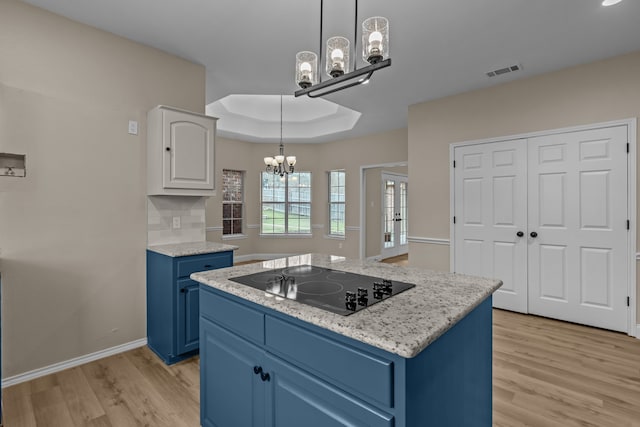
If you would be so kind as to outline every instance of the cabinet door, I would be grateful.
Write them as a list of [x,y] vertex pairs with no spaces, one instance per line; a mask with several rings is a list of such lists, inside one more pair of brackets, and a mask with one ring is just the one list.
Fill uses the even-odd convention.
[[200,363],[201,387],[201,423],[203,427],[219,427],[234,426],[261,427],[265,426],[264,408],[265,384],[261,379],[260,375],[254,373],[254,367],[259,367],[264,356],[262,350],[211,322],[204,318],[200,318],[202,326],[201,333]]
[[268,427],[360,427],[393,427],[395,418],[390,414],[368,405],[354,397],[285,362],[267,353],[266,358],[266,366],[271,379],[266,383],[268,387],[266,406],[267,414],[266,418]]
[[199,343],[199,284],[191,279],[178,280],[178,287],[177,328],[177,354],[181,354],[190,351],[198,349]]
[[163,114],[163,133],[164,149],[163,172],[163,184],[165,188],[214,190],[214,143],[215,123],[214,119],[166,109]]

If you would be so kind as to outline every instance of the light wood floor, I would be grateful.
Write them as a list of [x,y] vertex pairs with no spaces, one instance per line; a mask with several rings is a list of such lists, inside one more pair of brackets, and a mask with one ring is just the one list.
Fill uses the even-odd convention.
[[402,255],[401,255],[381,260],[381,262],[386,263],[395,264],[403,266],[408,266],[409,264],[408,258],[408,254],[404,254]]
[[[640,340],[621,334],[542,318],[494,310],[494,345],[493,398],[494,426],[570,427],[575,426],[610,427],[640,427]],[[113,427],[146,426],[153,427],[174,426],[199,427],[199,361],[197,357],[170,367],[165,366],[147,347],[137,349],[4,389],[5,427]]]

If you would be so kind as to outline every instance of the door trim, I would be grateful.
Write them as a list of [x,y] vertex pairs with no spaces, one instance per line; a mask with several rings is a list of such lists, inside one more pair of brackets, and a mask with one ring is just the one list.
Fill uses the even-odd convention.
[[408,166],[408,161],[401,161],[399,162],[394,162],[365,165],[361,165],[359,169],[359,182],[360,196],[360,215],[359,217],[360,221],[359,232],[360,230],[359,249],[359,259],[363,260],[365,259],[366,243],[366,193],[365,170],[367,169],[385,167],[391,167]]
[[455,259],[455,227],[453,227],[453,215],[455,211],[454,194],[454,169],[453,165],[455,148],[470,145],[484,144],[536,137],[545,136],[619,126],[627,126],[627,137],[629,145],[629,152],[627,158],[627,192],[628,210],[627,214],[630,221],[630,229],[628,233],[628,276],[627,291],[631,302],[627,312],[628,322],[627,333],[631,336],[637,336],[637,289],[636,280],[637,268],[636,264],[637,202],[636,168],[637,144],[637,118],[628,118],[620,120],[546,130],[498,137],[464,141],[450,144],[449,148],[450,194],[450,213],[449,217],[450,239],[450,271],[454,273]]

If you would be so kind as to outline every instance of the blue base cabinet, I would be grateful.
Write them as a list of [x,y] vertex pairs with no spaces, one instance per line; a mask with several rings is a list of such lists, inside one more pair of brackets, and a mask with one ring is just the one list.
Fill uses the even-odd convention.
[[147,255],[147,332],[148,346],[167,364],[172,364],[197,354],[199,350],[199,284],[189,278],[190,273],[233,266],[233,251],[228,251],[208,254],[178,257],[171,257],[148,250]]
[[200,291],[200,326],[201,423],[203,427],[336,427],[340,426],[385,427],[457,427],[461,426],[490,427],[492,423],[491,355],[492,348],[491,297],[485,301],[451,329],[414,358],[407,359],[317,327],[201,284]]

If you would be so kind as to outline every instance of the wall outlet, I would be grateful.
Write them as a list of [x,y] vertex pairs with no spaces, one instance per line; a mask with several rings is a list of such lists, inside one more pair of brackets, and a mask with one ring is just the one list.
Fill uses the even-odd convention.
[[132,135],[137,135],[138,133],[138,122],[136,121],[129,121],[128,124],[128,133]]
[[180,229],[181,227],[181,218],[178,216],[174,216],[173,219],[173,228],[176,229]]
[[341,249],[343,248],[343,243],[341,242],[338,243],[338,248]]

